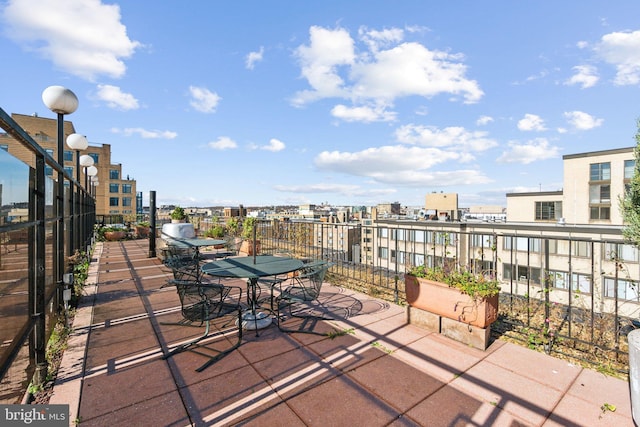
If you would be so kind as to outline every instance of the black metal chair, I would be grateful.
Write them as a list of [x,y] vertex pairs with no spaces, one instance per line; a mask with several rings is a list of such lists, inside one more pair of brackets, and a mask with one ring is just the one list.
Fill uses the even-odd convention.
[[[228,331],[235,329],[229,325],[234,324],[237,331],[237,341],[231,348],[221,351],[207,349],[218,353],[195,371],[200,372],[241,345],[243,331],[241,302],[242,296],[242,288],[234,286],[226,286],[219,284],[204,284],[191,280],[173,280],[181,303],[181,312],[183,319],[176,324],[205,327],[205,331],[201,336],[177,346],[164,355],[162,359],[166,359],[176,354],[189,349],[199,354],[210,355],[191,348],[206,338],[226,335]],[[211,321],[220,319],[220,329],[216,334],[211,334]]]
[[[321,315],[310,314],[313,310],[312,303],[317,301],[327,272],[334,264],[323,261],[317,261],[307,264],[292,277],[288,280],[288,284],[283,290],[281,281],[280,285],[281,289],[279,295],[275,298],[275,302],[277,313],[278,326],[281,331],[286,332],[292,332],[315,333],[315,332],[298,329],[291,329],[283,328],[281,324],[282,317],[281,308],[284,306],[289,309],[289,316],[310,320],[327,320]],[[299,306],[298,310],[294,311],[292,306]]]

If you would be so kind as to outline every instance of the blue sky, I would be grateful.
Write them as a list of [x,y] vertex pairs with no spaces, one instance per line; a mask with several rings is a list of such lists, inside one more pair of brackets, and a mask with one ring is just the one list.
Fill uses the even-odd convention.
[[458,192],[460,206],[506,204],[506,192],[562,190],[562,155],[634,146],[640,95],[640,2],[634,1],[344,1],[133,1],[117,3],[92,0],[0,0],[0,49],[4,58],[0,83],[0,105],[6,112],[55,117],[42,103],[41,92],[50,85],[63,85],[79,97],[79,109],[67,118],[94,144],[111,144],[113,163],[123,163],[123,174],[134,177],[147,202],[150,189],[156,191],[159,204],[179,204],[183,206],[315,204],[366,205],[396,201],[408,206],[422,206],[427,192]]

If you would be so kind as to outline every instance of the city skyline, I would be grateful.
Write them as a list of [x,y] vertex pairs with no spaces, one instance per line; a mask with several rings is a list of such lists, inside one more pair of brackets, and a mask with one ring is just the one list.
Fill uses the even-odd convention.
[[640,27],[635,18],[640,6],[630,0],[608,4],[592,1],[518,3],[466,1],[451,3],[360,1],[311,4],[288,1],[224,4],[196,1],[183,5],[141,1],[133,4],[90,1],[13,0],[0,2],[0,18],[3,24],[0,46],[8,59],[0,85],[5,112],[55,117],[42,103],[41,92],[50,85],[63,85],[79,96],[79,110],[65,118],[94,145],[111,144],[113,162],[120,163],[137,183],[147,205],[149,190],[157,192],[158,204],[195,207],[323,204],[354,206],[398,202],[404,206],[422,206],[426,195],[433,192],[458,193],[460,207],[506,204],[506,193],[562,190],[562,155],[633,146],[638,115],[637,102],[640,79]]

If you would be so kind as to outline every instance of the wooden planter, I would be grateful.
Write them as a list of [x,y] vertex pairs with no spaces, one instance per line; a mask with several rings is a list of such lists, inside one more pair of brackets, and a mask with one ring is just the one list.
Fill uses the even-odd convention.
[[449,287],[447,284],[405,274],[405,286],[407,303],[411,306],[451,319],[484,329],[491,325],[498,318],[498,295],[475,301],[469,296],[462,293],[457,289]]
[[105,240],[110,241],[116,241],[125,239],[126,235],[127,235],[126,231],[105,231],[104,234]]
[[136,235],[140,238],[147,238],[149,235],[150,231],[150,227],[138,226],[136,226]]
[[[246,254],[250,256],[253,255],[253,241],[247,240],[243,240],[239,252]],[[258,239],[255,243],[256,249],[256,254],[259,254],[261,249],[261,243]]]

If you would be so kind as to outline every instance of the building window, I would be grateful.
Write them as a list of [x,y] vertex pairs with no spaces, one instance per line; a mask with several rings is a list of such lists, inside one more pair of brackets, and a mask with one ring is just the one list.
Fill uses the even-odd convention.
[[602,255],[603,260],[616,260],[628,262],[636,262],[640,261],[640,257],[638,248],[634,247],[633,245],[627,244],[605,243],[605,249]]
[[590,185],[590,203],[595,204],[610,203],[611,199],[610,194],[610,185],[601,185]]
[[590,206],[590,219],[595,220],[609,220],[610,218],[610,207],[596,207],[592,206],[591,208]]
[[578,257],[591,257],[591,243],[587,241],[574,241],[572,245],[572,255]]
[[388,248],[386,247],[379,247],[378,250],[378,258],[385,259],[389,258],[388,257]]
[[610,162],[604,163],[596,163],[590,165],[590,181],[606,181],[610,180]]
[[113,180],[114,179],[119,179],[119,170],[117,170],[111,169],[109,172],[109,178]]
[[122,206],[125,207],[131,207],[132,205],[132,198],[130,197],[123,197],[122,200]]
[[45,175],[48,176],[52,176],[53,174],[53,168],[51,166],[45,165]]
[[73,177],[74,169],[73,167],[64,167],[65,172],[71,176]]
[[548,202],[535,202],[535,220],[556,220],[562,218],[562,202],[556,201],[552,201]]
[[625,180],[629,180],[633,178],[635,167],[635,160],[625,160],[624,163],[624,178]]
[[122,184],[122,193],[131,194],[132,192],[132,185],[130,184]]
[[111,183],[110,185],[109,183],[109,192],[112,193],[119,193],[119,184],[115,184]]
[[73,161],[73,151],[71,151],[65,150],[63,153],[63,157],[64,161]]
[[94,162],[94,164],[98,164],[99,162],[99,154],[97,153],[88,153],[89,156],[93,158]]
[[119,206],[119,198],[117,197],[110,197],[109,202],[109,206]]
[[[618,278],[617,280],[617,296],[619,300],[639,301],[640,299],[638,293],[638,284],[632,281]],[[604,279],[605,297],[614,298],[616,295],[615,293],[616,289],[615,290],[616,278],[609,278],[605,277]]]
[[[591,280],[589,275],[587,275],[572,273],[571,280],[571,290],[589,294],[591,293]],[[561,289],[569,290],[569,273],[560,271],[549,271],[549,278],[550,286]]]

